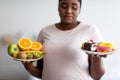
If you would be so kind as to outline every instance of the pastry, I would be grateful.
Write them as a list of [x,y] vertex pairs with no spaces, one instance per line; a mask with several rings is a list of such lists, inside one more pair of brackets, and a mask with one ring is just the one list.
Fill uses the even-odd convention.
[[114,49],[114,47],[112,43],[108,42],[101,42],[97,43],[92,40],[90,40],[88,41],[83,43],[82,45],[82,49],[95,52],[112,52]]
[[98,44],[92,41],[94,40],[90,40],[88,41],[83,43],[82,45],[82,49],[90,51],[96,51],[97,45]]
[[114,47],[112,43],[108,42],[102,42],[100,43],[99,43],[96,49],[97,52],[110,52],[114,50]]

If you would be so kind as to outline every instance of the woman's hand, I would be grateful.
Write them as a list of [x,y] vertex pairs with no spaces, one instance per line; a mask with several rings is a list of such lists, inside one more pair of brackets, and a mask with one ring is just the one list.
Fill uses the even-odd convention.
[[28,61],[22,61],[23,66],[24,64],[25,69],[29,71],[34,67],[33,64],[34,61],[26,62]]
[[97,57],[102,57],[106,58],[108,55],[93,55]]
[[91,77],[95,80],[100,80],[100,79],[104,74],[105,72],[102,61],[102,57],[107,57],[107,55],[100,55],[91,54],[87,55],[89,56],[89,69]]
[[106,58],[108,55],[107,54],[103,55],[95,54],[90,54],[88,53],[86,54],[91,55],[95,57],[102,57]]
[[26,70],[34,76],[38,78],[40,78],[42,74],[41,75],[41,70],[36,66],[33,65],[33,62],[35,61],[29,61],[31,62],[24,61],[26,62],[22,62]]

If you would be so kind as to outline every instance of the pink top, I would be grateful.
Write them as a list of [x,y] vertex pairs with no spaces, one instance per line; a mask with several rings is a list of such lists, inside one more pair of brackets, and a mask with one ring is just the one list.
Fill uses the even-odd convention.
[[40,41],[43,45],[43,50],[46,54],[43,59],[44,59],[44,65],[43,69],[42,80],[92,80],[91,76],[89,75],[88,66],[88,55],[83,52],[80,48],[82,45],[82,43],[88,40],[93,40],[97,42],[101,42],[102,40],[101,34],[99,32],[97,28],[90,25],[84,23],[80,23],[76,28],[70,30],[64,31],[60,30],[55,27],[55,25],[50,25],[46,27],[41,30],[38,37],[38,41]]

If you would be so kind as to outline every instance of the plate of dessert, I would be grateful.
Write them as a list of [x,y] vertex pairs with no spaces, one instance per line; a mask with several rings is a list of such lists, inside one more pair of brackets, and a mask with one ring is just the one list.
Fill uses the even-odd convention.
[[112,43],[108,42],[98,42],[100,43],[95,42],[92,40],[82,43],[82,45],[81,50],[87,53],[88,54],[102,55],[109,55],[113,54],[116,50],[113,45]]

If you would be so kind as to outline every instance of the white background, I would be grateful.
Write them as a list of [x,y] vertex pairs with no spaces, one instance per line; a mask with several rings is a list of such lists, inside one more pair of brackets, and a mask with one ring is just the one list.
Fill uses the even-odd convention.
[[[32,34],[39,34],[37,33],[41,30],[40,29],[47,25],[55,23],[59,21],[59,18],[57,10],[58,0],[0,0],[0,37],[3,37],[4,35],[11,34],[16,34],[20,33],[23,35],[28,35],[28,36]],[[81,13],[77,20],[79,20],[93,24],[97,26],[101,31],[105,41],[107,41],[112,42],[115,46],[117,50],[115,53],[116,54],[111,55],[104,59],[103,58],[105,69],[106,69],[106,73],[103,77],[102,80],[120,80],[120,46],[119,48],[120,42],[120,38],[119,34],[120,34],[119,30],[120,24],[120,0],[83,0]],[[2,74],[1,72],[0,74]]]

